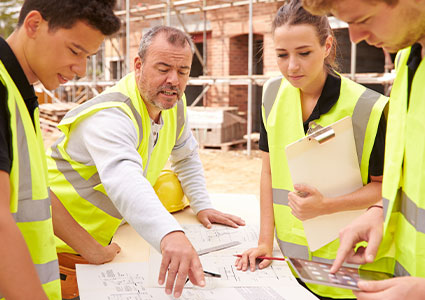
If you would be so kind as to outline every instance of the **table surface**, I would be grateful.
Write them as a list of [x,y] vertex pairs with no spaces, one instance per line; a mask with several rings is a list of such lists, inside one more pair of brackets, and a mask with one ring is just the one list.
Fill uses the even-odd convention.
[[[223,212],[236,215],[244,219],[247,225],[259,226],[259,217],[260,213],[259,202],[255,195],[249,194],[210,194],[211,200],[214,206],[214,208]],[[112,241],[117,243],[121,248],[121,252],[114,258],[113,263],[126,262],[147,262],[149,258],[149,253],[150,245],[128,224],[123,224],[117,231]],[[191,208],[189,207],[182,211],[174,213],[172,214],[180,224],[200,224]]]

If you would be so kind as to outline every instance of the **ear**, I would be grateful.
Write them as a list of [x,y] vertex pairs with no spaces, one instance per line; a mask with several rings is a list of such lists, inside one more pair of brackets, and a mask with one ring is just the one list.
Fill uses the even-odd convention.
[[41,15],[39,11],[34,10],[29,12],[25,18],[25,19],[22,26],[26,33],[29,38],[35,38],[40,30],[40,29],[42,25],[45,21]]
[[333,43],[333,39],[334,39],[332,35],[329,35],[326,40],[325,43],[325,53],[326,57],[329,55],[332,49]]
[[141,75],[143,64],[141,58],[138,56],[136,56],[134,60],[134,69],[136,77],[137,80]]

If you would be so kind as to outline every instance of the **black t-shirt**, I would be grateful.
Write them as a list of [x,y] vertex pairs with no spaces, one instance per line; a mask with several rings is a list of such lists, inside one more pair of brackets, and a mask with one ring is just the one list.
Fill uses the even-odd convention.
[[[305,134],[308,130],[309,122],[320,118],[320,116],[327,113],[332,108],[339,98],[341,86],[341,78],[337,76],[328,75],[321,94],[309,118],[303,123],[304,130]],[[380,176],[383,174],[383,170],[385,147],[385,143],[386,125],[385,118],[382,114],[380,121],[369,161],[369,175],[374,176]],[[264,119],[260,125],[260,134],[259,147],[261,151],[269,152],[267,132],[264,125]]]
[[[0,59],[6,68],[12,79],[19,90],[25,102],[31,117],[33,119],[34,115],[34,111],[38,106],[37,97],[32,86],[29,83],[16,57],[11,49],[4,39],[0,37]],[[0,80],[0,170],[10,173],[11,169],[13,155],[12,146],[10,122],[10,114],[7,103],[7,90]]]
[[409,57],[407,61],[408,71],[408,99],[410,99],[411,88],[413,80],[414,75],[416,72],[422,60],[422,56],[421,51],[422,53],[422,48],[421,44],[417,43],[413,45],[412,44],[411,51]]

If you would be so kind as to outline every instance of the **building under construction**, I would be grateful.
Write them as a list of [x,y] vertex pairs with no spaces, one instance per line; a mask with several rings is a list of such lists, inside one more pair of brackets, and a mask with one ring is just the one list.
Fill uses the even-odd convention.
[[[150,27],[163,24],[180,28],[191,35],[196,46],[196,53],[194,57],[186,94],[188,106],[215,107],[222,114],[233,111],[232,121],[228,124],[238,124],[227,137],[219,136],[219,140],[212,143],[222,143],[240,139],[243,134],[248,133],[248,150],[251,146],[250,133],[259,131],[262,85],[270,77],[280,75],[276,62],[271,31],[273,19],[278,9],[286,1],[268,0],[231,1],[227,0],[152,0],[148,1],[128,0],[118,0],[116,14],[122,19],[122,27],[120,32],[106,40],[96,56],[88,63],[87,77],[68,83],[55,91],[44,91],[44,96],[40,97],[41,102],[53,102],[60,101],[81,103],[97,94],[107,87],[112,85],[125,74],[133,70],[133,61],[137,53],[140,40],[143,35]],[[384,54],[383,50],[372,47],[363,42],[356,46],[350,42],[346,24],[331,18],[331,24],[335,31],[338,43],[338,60],[341,73],[347,74],[361,83],[370,84],[375,89],[383,93],[391,81],[391,58]],[[216,133],[205,124],[203,135]],[[212,142],[205,141],[205,145]],[[221,117],[222,122],[226,121]]]

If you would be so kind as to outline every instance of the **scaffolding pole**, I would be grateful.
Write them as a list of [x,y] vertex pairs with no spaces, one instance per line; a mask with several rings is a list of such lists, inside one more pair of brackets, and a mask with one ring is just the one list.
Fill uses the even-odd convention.
[[[206,69],[207,63],[207,13],[204,9],[203,11],[203,58],[203,74],[204,76],[208,75],[207,68]],[[206,92],[203,95],[203,106],[206,106],[207,104]],[[203,0],[203,7],[207,6],[206,5],[206,0]],[[206,84],[202,87],[205,89],[206,88]]]
[[[116,51],[118,58],[116,69],[118,77],[124,76],[123,71],[129,72],[131,60],[130,51],[130,40],[131,22],[154,19],[161,20],[166,24],[170,26],[172,22],[171,17],[175,16],[187,32],[182,19],[182,15],[189,14],[203,14],[203,25],[199,24],[203,31],[203,54],[196,53],[203,67],[203,76],[189,79],[188,85],[196,85],[203,86],[203,92],[198,96],[197,101],[203,100],[204,106],[207,106],[206,96],[208,89],[213,85],[225,84],[236,85],[247,85],[247,154],[251,155],[252,146],[253,108],[253,84],[262,85],[268,76],[253,75],[254,54],[253,3],[269,3],[282,2],[282,0],[259,0],[219,1],[215,2],[204,0],[160,0],[160,4],[131,6],[131,0],[121,0],[123,10],[116,12],[126,24],[125,32],[121,31],[111,42],[112,49]],[[241,6],[249,6],[248,64],[248,75],[238,76],[210,76],[207,67],[208,48],[207,37],[207,13],[224,8],[235,8]],[[76,99],[76,87],[81,86],[86,87],[86,94],[90,89],[95,95],[99,88],[115,85],[116,81],[110,80],[105,80],[105,71],[110,68],[105,62],[106,52],[103,49],[102,74],[96,76],[97,60],[93,57],[93,74],[87,78],[88,82],[70,82],[64,86],[72,86],[68,98]],[[392,73],[382,74],[366,74],[356,74],[356,46],[353,42],[351,46],[351,66],[350,73],[345,75],[360,83],[372,83],[389,84],[393,79]],[[55,102],[59,100],[54,94],[49,93]],[[122,33],[126,34],[124,47],[124,38]],[[61,91],[58,95],[61,99]]]
[[356,54],[357,50],[356,43],[352,42],[351,43],[351,70],[350,68],[351,75],[350,73],[351,80],[355,81],[356,75]]
[[[175,11],[177,18],[183,29],[183,31],[189,35],[190,35],[189,31],[187,29],[181,17],[179,12],[175,10],[174,6],[173,9]],[[204,70],[206,70],[206,65],[204,64],[204,60],[196,46],[196,44],[194,47],[195,53]]]
[[251,78],[253,71],[253,0],[249,0],[249,31],[248,54],[248,75],[250,78],[248,85],[248,92],[247,115],[247,155],[250,156],[251,154],[251,143],[252,121],[252,92],[253,86]]
[[167,26],[171,26],[171,1],[173,0],[167,0],[167,4],[166,9],[167,9],[166,20],[166,24]]
[[130,71],[130,0],[126,0],[126,44],[126,53],[125,64],[126,68],[125,68],[127,75]]

